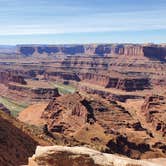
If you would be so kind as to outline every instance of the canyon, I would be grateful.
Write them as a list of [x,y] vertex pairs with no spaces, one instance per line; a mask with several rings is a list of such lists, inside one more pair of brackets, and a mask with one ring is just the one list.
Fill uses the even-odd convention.
[[[166,158],[166,77],[166,45],[144,44],[89,44],[81,45],[18,45],[8,53],[0,51],[3,56],[0,56],[0,108],[3,118],[7,116],[7,120],[11,121],[13,114],[15,117],[13,121],[19,126],[26,126],[30,132],[25,131],[21,129],[17,135],[21,134],[20,139],[29,139],[32,135],[32,147],[30,152],[24,151],[19,141],[17,144],[21,146],[20,150],[24,155],[16,160],[15,155],[8,159],[13,158],[13,165],[18,163],[27,164],[28,157],[31,157],[35,152],[36,145],[42,145],[44,139],[44,145],[82,146],[86,146],[104,153],[104,155],[109,155],[114,154],[113,159],[120,156],[123,158],[128,157],[133,159],[126,160],[135,164],[135,159],[147,160],[155,158]],[[43,162],[59,162],[62,154],[55,150],[55,154],[60,155],[58,159],[53,155],[56,158],[50,158],[50,161],[46,161],[42,158]],[[85,158],[89,163],[93,162],[90,154],[81,154],[80,159]],[[40,165],[38,159],[34,160],[33,156],[30,160],[30,166],[36,163]],[[69,160],[75,164],[75,161],[71,161],[70,153],[66,152],[61,152],[67,155],[66,162]],[[33,135],[36,131],[40,133],[41,139]],[[12,138],[16,136],[11,130]],[[2,158],[3,163],[9,160]]]

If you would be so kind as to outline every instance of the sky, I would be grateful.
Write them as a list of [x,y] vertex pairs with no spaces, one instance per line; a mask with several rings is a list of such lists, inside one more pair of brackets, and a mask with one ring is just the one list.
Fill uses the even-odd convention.
[[70,44],[93,43],[148,43],[146,42],[155,43],[166,43],[166,0],[0,0],[0,44],[8,44],[12,45],[17,44]]

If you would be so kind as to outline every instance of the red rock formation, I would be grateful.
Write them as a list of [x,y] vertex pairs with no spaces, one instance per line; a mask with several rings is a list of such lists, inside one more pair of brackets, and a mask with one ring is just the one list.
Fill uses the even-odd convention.
[[93,73],[85,72],[87,73],[80,72],[76,74],[76,73],[60,71],[56,71],[58,72],[49,72],[45,73],[45,79],[50,80],[58,81],[61,80],[70,80],[79,82],[81,81],[90,83],[94,84],[99,85],[106,88],[114,88],[129,91],[142,90],[150,88],[150,82],[148,78],[121,78],[121,76],[117,77],[111,77],[107,75],[103,74],[104,75],[97,73]]
[[6,70],[4,71],[0,71],[0,83],[17,82],[16,83],[24,84],[25,86],[26,82],[22,76],[15,73],[15,71],[9,70],[10,71]]
[[89,120],[88,117],[90,114],[86,108],[83,103],[84,102],[84,98],[77,93],[73,94],[75,95],[69,96],[71,95],[66,96],[62,96],[50,102],[50,103],[45,110],[42,115],[42,118],[47,119],[48,124],[49,128],[50,131],[53,132],[70,133],[78,131],[85,123]]
[[160,132],[160,134],[164,137],[166,137],[166,106],[166,98],[165,96],[153,95],[154,96],[149,96],[146,98],[144,103],[142,107],[142,112],[145,116],[146,118],[146,122],[151,124],[153,128],[156,132]]
[[44,78],[47,80],[55,80],[53,81],[60,80],[67,80],[80,81],[80,78],[74,73],[68,72],[58,71],[56,72],[48,72],[44,74]]
[[106,88],[113,88],[120,89],[128,91],[143,90],[149,88],[150,88],[150,84],[148,79],[146,78],[123,78],[125,79],[117,78],[109,78],[109,81],[107,85],[106,84]]
[[80,85],[76,88],[80,90],[79,91],[85,92],[89,94],[96,94],[102,97],[103,98],[107,98],[105,99],[111,100],[123,102],[126,102],[127,99],[138,99],[142,98],[141,96],[129,94],[119,94],[113,93],[106,91],[93,88],[86,86]]
[[39,100],[44,99],[53,99],[55,97],[59,96],[59,93],[57,88],[33,88],[25,86],[22,86],[18,84],[9,83],[8,85],[8,89],[14,91],[18,92],[19,94],[19,92],[23,95],[24,93],[26,97],[27,95],[29,98],[38,100],[41,99]]
[[128,45],[124,47],[124,55],[129,56],[137,56],[135,57],[140,56],[144,56],[143,47],[141,45],[137,45],[131,46],[133,45]]
[[156,146],[157,141],[159,142],[158,138],[152,138],[147,129],[143,128],[138,120],[136,120],[136,117],[132,117],[130,113],[125,109],[114,101],[110,101],[106,100],[94,95],[83,96],[77,93],[74,94],[58,97],[52,101],[50,103],[43,113],[42,116],[46,121],[48,132],[52,133],[53,135],[57,133],[67,136],[72,135],[73,138],[79,141],[85,142],[86,144],[107,147],[106,152],[123,154],[133,158],[142,158],[157,157],[166,156],[165,151],[161,152],[159,146]]

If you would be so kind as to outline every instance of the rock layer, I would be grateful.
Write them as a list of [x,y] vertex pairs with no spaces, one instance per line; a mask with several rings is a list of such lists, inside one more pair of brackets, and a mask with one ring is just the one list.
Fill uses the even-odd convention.
[[19,83],[25,85],[26,83],[27,82],[23,79],[25,78],[15,72],[14,70],[3,70],[5,71],[0,71],[0,83],[4,83],[7,84],[9,82],[14,82]]
[[151,95],[153,96],[148,96],[145,100],[144,104],[142,106],[142,114],[144,114],[145,118],[147,123],[151,124],[153,128],[155,131],[160,133],[162,137],[166,137],[166,98],[165,96],[155,95]]
[[101,56],[119,55],[134,56],[145,56],[154,59],[164,60],[165,58],[166,49],[165,46],[159,45],[146,45],[128,44],[100,44],[98,45],[18,45],[17,48],[18,53],[24,55],[24,56],[41,55],[62,55],[60,56],[67,55],[89,55],[94,56],[92,55]]

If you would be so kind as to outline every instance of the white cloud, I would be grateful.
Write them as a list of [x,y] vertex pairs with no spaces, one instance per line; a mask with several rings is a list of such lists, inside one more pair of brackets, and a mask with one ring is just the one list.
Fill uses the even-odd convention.
[[70,33],[93,32],[101,32],[124,31],[145,30],[166,29],[166,18],[165,20],[166,11],[164,10],[153,10],[151,11],[140,11],[132,12],[110,13],[95,13],[87,15],[75,16],[65,16],[60,20],[46,19],[42,21],[43,20],[38,20],[37,23],[33,23],[32,25],[31,21],[27,20],[28,24],[25,24],[26,20],[23,24],[12,24],[8,23],[8,25],[1,25],[0,28],[0,35],[24,35],[47,34],[61,34]]

